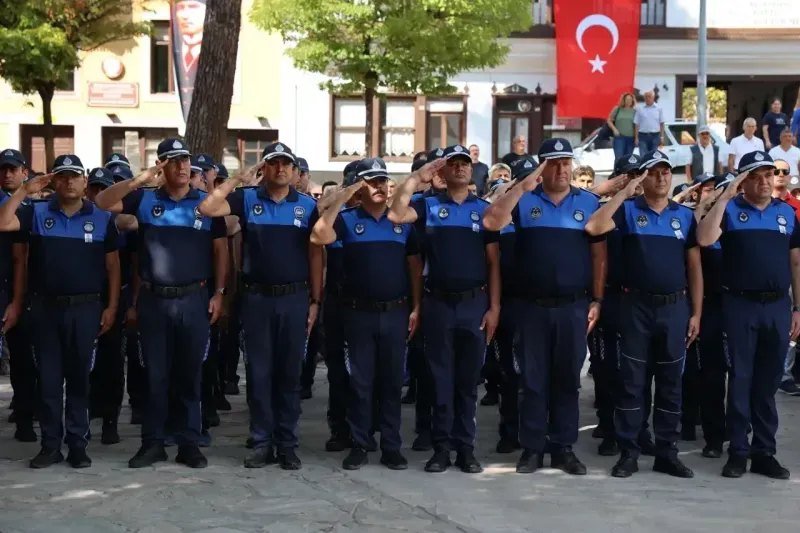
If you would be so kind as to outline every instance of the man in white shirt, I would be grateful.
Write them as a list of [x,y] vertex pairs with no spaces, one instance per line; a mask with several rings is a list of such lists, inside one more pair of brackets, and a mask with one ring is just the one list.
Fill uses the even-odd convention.
[[732,171],[737,168],[740,160],[743,155],[756,151],[765,151],[763,141],[754,135],[757,129],[757,123],[755,118],[749,117],[743,123],[744,133],[731,141],[730,146],[730,154],[728,160],[728,172]]
[[780,136],[780,145],[774,147],[769,151],[769,155],[775,160],[781,159],[788,163],[790,176],[800,176],[800,148],[793,145],[794,137],[790,129],[783,130]]

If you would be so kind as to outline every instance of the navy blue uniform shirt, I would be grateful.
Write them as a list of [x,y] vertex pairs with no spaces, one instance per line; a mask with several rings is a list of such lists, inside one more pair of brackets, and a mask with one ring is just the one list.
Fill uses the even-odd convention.
[[[326,246],[326,262],[325,287],[327,291],[331,291],[335,293],[340,290],[344,279],[342,242],[338,240]],[[339,211],[344,211],[346,208],[342,206]]]
[[687,289],[687,271],[686,254],[687,250],[696,246],[696,222],[692,210],[671,200],[660,214],[651,209],[647,204],[643,195],[632,199],[626,200],[614,215],[613,219],[623,238],[622,261],[624,286],[651,294],[671,294]]
[[570,191],[558,205],[554,204],[540,184],[532,191],[523,195],[512,212],[512,218],[516,231],[516,259],[519,287],[526,295],[534,297],[547,297],[571,295],[590,289],[592,281],[592,264],[590,242],[601,242],[605,237],[591,237],[585,231],[586,223],[599,206],[599,198],[595,195],[576,187],[570,187]]
[[623,235],[619,228],[618,227],[606,234],[607,261],[606,262],[607,266],[606,283],[608,287],[619,290],[623,285],[624,276],[623,253]]
[[243,235],[243,248],[242,271],[245,279],[265,285],[279,285],[309,281],[309,242],[311,229],[317,217],[316,201],[291,187],[288,196],[277,203],[271,199],[263,187],[257,188],[241,188],[232,193],[227,200],[230,206],[231,214],[239,217]]
[[158,286],[178,287],[209,280],[213,274],[213,239],[226,237],[224,217],[203,217],[197,207],[208,194],[193,188],[179,201],[172,199],[164,189],[155,189],[139,189],[123,198],[123,213],[135,215],[139,224],[136,247],[139,257],[139,271],[142,280]]
[[719,240],[711,246],[701,248],[701,255],[704,289],[704,296],[710,296],[719,295],[722,291],[722,283],[724,267],[722,250]]
[[81,208],[69,218],[61,209],[56,197],[48,199],[21,206],[17,213],[20,223],[20,231],[29,234],[28,285],[30,293],[48,296],[104,293],[107,289],[107,274],[104,255],[118,250],[118,234],[112,213],[99,209],[86,199]]
[[510,223],[501,230],[499,238],[500,259],[500,263],[502,286],[502,293],[510,297],[516,297],[516,271],[515,256],[516,236],[514,224]]
[[[13,284],[13,268],[12,245],[18,242],[27,242],[27,237],[24,232],[19,231],[15,232],[0,232],[0,291],[6,291],[10,294]],[[0,206],[4,204],[11,196],[5,192],[0,190]]]
[[409,205],[417,212],[418,220],[417,227],[422,235],[427,275],[427,287],[449,292],[460,292],[470,290],[487,284],[488,272],[486,260],[485,245],[499,241],[499,232],[488,232],[483,225],[483,215],[489,203],[470,193],[460,206],[445,193],[421,198]]
[[800,247],[800,233],[794,211],[791,206],[778,199],[774,199],[764,210],[760,211],[745,200],[740,194],[727,204],[721,223],[722,234],[720,238],[724,263],[723,278],[723,285],[733,291],[780,292],[787,293],[791,285],[790,262],[790,249]]
[[409,273],[407,257],[420,254],[419,246],[413,226],[409,224],[394,224],[388,218],[388,209],[378,221],[360,206],[343,211],[337,216],[334,226],[337,239],[342,245],[343,287],[342,293],[345,298],[365,299],[375,301],[388,301],[399,300],[409,295]]

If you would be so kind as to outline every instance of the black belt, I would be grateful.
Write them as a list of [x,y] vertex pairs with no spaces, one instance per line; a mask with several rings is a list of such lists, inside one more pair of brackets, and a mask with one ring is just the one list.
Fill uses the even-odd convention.
[[729,294],[736,296],[741,297],[756,303],[761,303],[763,304],[776,302],[789,295],[787,290],[787,293],[775,291],[732,291],[726,288],[725,291]]
[[458,292],[452,292],[440,290],[436,288],[425,287],[425,291],[433,297],[440,300],[451,303],[457,303],[475,298],[479,294],[484,293],[486,289],[486,284],[469,290]]
[[651,304],[658,307],[668,305],[674,304],[686,297],[686,290],[683,290],[667,294],[661,294],[651,293],[632,288],[623,287],[623,292],[634,294],[641,299],[648,301]]
[[155,285],[146,281],[142,281],[141,287],[157,296],[164,298],[179,298],[202,289],[207,286],[206,280],[182,286],[165,286]]
[[585,290],[571,294],[544,297],[527,294],[523,294],[519,297],[524,300],[533,303],[538,306],[548,308],[553,308],[571,304],[581,300],[585,300],[587,294]]
[[101,301],[102,297],[101,293],[85,293],[87,294],[67,295],[50,295],[38,294],[33,296],[40,298],[45,302],[55,304],[59,306],[65,307]]
[[361,299],[356,299],[343,297],[340,304],[344,307],[360,311],[377,312],[386,312],[408,307],[408,302],[407,298],[388,301],[381,301]]
[[253,282],[245,282],[244,286],[246,291],[251,294],[259,294],[264,296],[275,297],[286,296],[295,294],[299,291],[305,289],[307,286],[307,282],[300,282],[276,285],[265,285]]

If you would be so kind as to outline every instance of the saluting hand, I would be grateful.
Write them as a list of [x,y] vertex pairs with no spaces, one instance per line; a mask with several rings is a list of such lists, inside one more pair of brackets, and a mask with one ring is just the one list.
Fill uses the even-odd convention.
[[101,328],[97,336],[101,336],[107,333],[113,326],[115,322],[116,318],[116,314],[117,310],[112,308],[106,308],[102,313],[100,322]]
[[687,348],[693,343],[699,334],[700,330],[700,324],[701,320],[699,316],[695,315],[689,318],[687,333],[687,337],[686,344]]
[[588,322],[587,335],[594,329],[598,321],[599,321],[601,306],[599,302],[592,302],[589,306],[587,318]]
[[687,188],[679,193],[673,197],[673,201],[678,203],[682,203],[688,199],[692,193],[700,187],[703,183],[696,183]]
[[55,174],[52,173],[32,178],[24,182],[23,188],[27,196],[31,196],[40,192],[49,185]]
[[209,324],[215,324],[220,317],[222,312],[224,301],[223,296],[220,292],[216,292],[214,296],[210,299],[209,303],[208,312],[210,315]]
[[549,160],[546,160],[538,166],[532,173],[525,177],[521,183],[524,192],[528,192],[532,191],[540,184],[542,180],[541,176],[543,172],[549,165]]
[[637,188],[647,176],[648,171],[644,170],[642,174],[637,177],[630,180],[624,189],[626,193],[627,197],[631,197],[635,195]]
[[147,185],[155,181],[169,161],[165,159],[166,160],[157,161],[155,166],[146,169],[134,178],[134,183],[137,188]]
[[430,183],[438,172],[445,166],[446,160],[442,158],[426,164],[416,171],[412,176],[416,175],[419,179],[421,183]]
[[480,328],[481,331],[485,331],[486,335],[486,343],[488,346],[494,337],[499,321],[500,310],[497,308],[490,307],[484,315]]
[[728,185],[723,196],[729,200],[734,198],[738,193],[741,186],[744,180],[746,180],[749,175],[749,170],[738,175],[734,181]]
[[236,183],[242,183],[247,184],[251,182],[256,179],[256,175],[262,163],[260,162],[240,171],[235,174],[231,179]]

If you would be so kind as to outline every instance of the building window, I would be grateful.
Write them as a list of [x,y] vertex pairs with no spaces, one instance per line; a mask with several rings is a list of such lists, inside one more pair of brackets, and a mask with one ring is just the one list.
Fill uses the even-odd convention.
[[456,144],[463,144],[465,137],[465,121],[464,104],[462,100],[428,101],[426,106],[427,118],[426,148],[431,149],[442,148]]
[[496,129],[497,140],[496,151],[494,159],[499,161],[504,156],[512,151],[513,145],[513,140],[518,137],[525,137],[529,142],[530,132],[530,128],[531,110],[532,104],[530,100],[513,98],[496,98],[496,105],[497,114],[496,121]]
[[333,97],[333,157],[364,157],[366,153],[366,108],[363,98],[351,98]]
[[381,100],[381,123],[380,156],[386,158],[411,159],[414,153],[415,139],[415,100],[409,100],[388,98]]
[[231,174],[240,169],[244,169],[254,165],[260,162],[264,148],[269,144],[277,141],[278,137],[278,130],[233,130],[229,132],[226,146],[223,155],[223,163]]
[[174,82],[172,68],[172,61],[169,34],[169,21],[155,21],[153,24],[153,35],[151,39],[151,60],[150,65],[151,73],[151,85],[150,90],[151,94],[168,93],[174,93]]
[[68,76],[66,83],[62,86],[57,89],[57,92],[71,93],[75,93],[75,82],[76,72],[72,71]]
[[177,129],[145,129],[140,135],[140,142],[142,158],[142,168],[148,168],[156,164],[157,158],[157,147],[165,139],[178,137],[178,133]]

